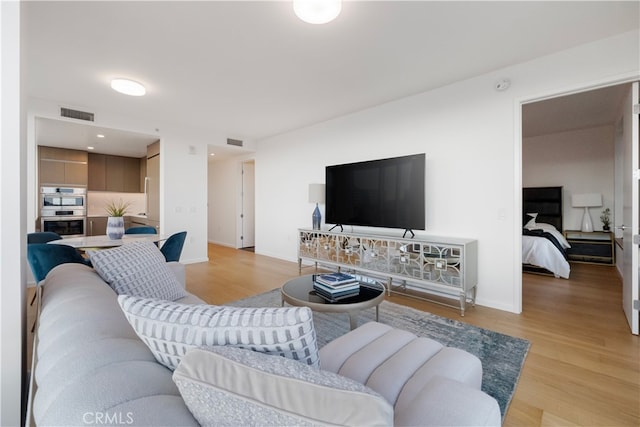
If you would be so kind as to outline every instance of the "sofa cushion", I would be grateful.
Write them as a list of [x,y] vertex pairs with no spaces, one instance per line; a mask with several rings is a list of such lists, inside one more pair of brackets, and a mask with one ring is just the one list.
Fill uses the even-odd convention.
[[289,307],[247,308],[220,306],[182,304],[163,300],[120,295],[118,301],[128,320],[137,334],[149,347],[157,361],[173,370],[187,351],[194,347],[218,345],[230,345],[295,359],[317,367],[319,358],[315,332],[311,310],[306,307]]
[[232,347],[208,347],[189,350],[174,373],[173,378],[188,408],[201,425],[323,425],[388,426],[393,424],[393,408],[383,397],[360,383],[333,373],[313,368],[297,361]]
[[446,426],[501,426],[501,414],[499,406],[495,399],[482,391],[446,377],[436,376],[422,384],[421,390],[415,393],[411,402],[401,410],[396,407],[395,426],[415,426],[419,425]]
[[144,297],[164,299],[172,301],[186,296],[186,292],[167,265],[164,257],[160,251],[152,242],[144,241],[136,241],[115,248],[88,252],[94,268],[98,273],[117,293]]

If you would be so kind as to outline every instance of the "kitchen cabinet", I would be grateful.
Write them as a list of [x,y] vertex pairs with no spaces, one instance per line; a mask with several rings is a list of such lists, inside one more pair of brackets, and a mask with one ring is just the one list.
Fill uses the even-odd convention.
[[147,173],[147,169],[146,164],[147,160],[146,157],[144,157],[139,159],[139,187],[142,193],[146,191],[146,182],[145,184]]
[[108,216],[100,216],[96,217],[92,216],[87,218],[87,227],[86,234],[89,236],[105,235],[106,233],[107,224]]
[[88,155],[88,189],[95,191],[106,191],[106,155],[102,154],[90,153]]
[[135,192],[141,192],[142,188],[140,185],[140,158],[109,155],[91,153],[89,156],[89,190],[94,191]]
[[40,186],[47,185],[57,186],[59,185],[82,186],[87,186],[88,182],[88,154],[84,151],[58,148],[54,147],[38,146],[39,164],[39,178]]

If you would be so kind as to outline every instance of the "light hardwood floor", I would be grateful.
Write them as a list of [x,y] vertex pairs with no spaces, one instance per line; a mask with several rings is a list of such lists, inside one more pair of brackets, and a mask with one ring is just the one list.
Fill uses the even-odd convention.
[[[519,315],[479,306],[469,309],[465,317],[461,317],[458,310],[419,300],[393,295],[388,300],[442,316],[529,340],[531,345],[516,391],[505,420],[505,426],[640,426],[640,338],[630,334],[621,306],[621,282],[614,267],[580,264],[572,264],[571,280],[528,274],[523,275],[523,312]],[[209,262],[187,265],[187,289],[212,304],[222,304],[280,287],[287,279],[298,275],[298,264],[210,244],[209,249]]]

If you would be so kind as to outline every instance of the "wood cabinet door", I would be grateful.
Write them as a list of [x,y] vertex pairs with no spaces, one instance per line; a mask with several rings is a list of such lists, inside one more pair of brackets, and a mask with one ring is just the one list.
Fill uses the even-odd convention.
[[123,192],[124,190],[124,157],[118,156],[106,156],[106,191]]
[[106,191],[106,157],[104,154],[90,153],[88,157],[88,189],[94,191]]
[[107,223],[108,217],[104,216],[105,217],[89,217],[87,223],[88,221],[88,227],[87,234],[91,236],[104,235],[106,234]]
[[40,164],[39,173],[39,177],[40,185],[57,185],[65,183],[65,163],[61,161],[41,159],[39,163]]
[[68,162],[64,164],[65,176],[64,183],[69,185],[80,186],[86,186],[88,181],[88,166],[86,162]]
[[138,158],[130,157],[124,157],[123,160],[123,192],[133,192],[137,193],[141,191],[140,188],[140,162]]

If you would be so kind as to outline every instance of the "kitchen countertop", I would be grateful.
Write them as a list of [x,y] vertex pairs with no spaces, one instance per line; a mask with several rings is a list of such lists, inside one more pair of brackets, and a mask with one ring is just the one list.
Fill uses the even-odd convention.
[[[147,215],[145,214],[125,214],[124,216],[126,217],[139,218],[143,219],[147,219]],[[86,216],[88,217],[86,218],[97,217],[108,217],[108,215],[104,214],[91,214]]]

